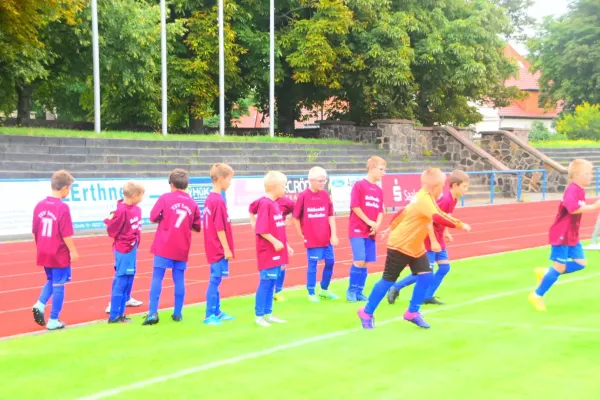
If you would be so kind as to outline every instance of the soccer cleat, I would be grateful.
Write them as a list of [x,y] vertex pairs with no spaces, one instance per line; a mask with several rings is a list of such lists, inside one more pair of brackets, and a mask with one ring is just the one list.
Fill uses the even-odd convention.
[[204,324],[209,325],[222,325],[222,324],[221,320],[215,315],[213,314],[208,317],[206,317],[203,321]]
[[57,330],[65,328],[66,324],[61,321],[56,319],[51,319],[48,321],[47,328],[49,330]]
[[323,290],[319,293],[319,297],[322,299],[331,300],[335,300],[339,299],[339,296],[327,290]]
[[123,323],[128,323],[132,322],[132,319],[124,315],[123,314],[120,318],[120,322]]
[[368,300],[368,298],[361,292],[356,294],[356,301],[363,302],[369,301]]
[[267,315],[263,318],[269,323],[278,323],[282,324],[287,322],[288,321],[284,320],[272,315]]
[[308,295],[308,298],[309,302],[315,303],[319,303],[320,301],[319,297],[318,297],[314,294],[312,295]]
[[432,297],[432,298],[424,300],[423,304],[439,305],[443,305],[446,304],[442,302],[437,299],[436,297]]
[[144,304],[142,303],[144,302],[135,299],[132,297],[126,302],[126,306],[129,307],[138,307]]
[[419,312],[412,312],[412,313],[407,310],[403,315],[404,319],[420,327],[425,329],[430,328],[430,325],[424,320]]
[[356,293],[352,291],[348,290],[346,294],[346,298],[348,302],[356,302],[357,300]]
[[222,312],[216,317],[221,321],[232,321],[236,318],[224,312]]
[[269,322],[263,317],[258,317],[255,319],[255,323],[260,326],[264,327],[268,327],[271,326]]
[[546,307],[544,302],[543,297],[539,296],[534,292],[532,292],[528,297],[529,302],[532,304],[537,311],[546,311]]
[[119,323],[121,323],[121,317],[116,317],[118,318],[112,319],[108,318],[108,321],[106,321],[110,324]]
[[394,304],[396,300],[399,296],[399,290],[392,286],[388,291],[387,295],[387,299],[389,304]]
[[36,306],[35,305],[32,309],[33,316],[34,320],[37,324],[41,326],[45,326],[46,325],[44,313],[44,309],[40,307]]
[[182,316],[178,316],[172,315],[171,317],[173,321],[177,322],[181,322],[182,320]]
[[286,301],[285,300],[285,298],[279,293],[275,293],[273,297],[274,300],[280,302]]
[[365,329],[374,329],[374,316],[366,313],[364,307],[361,307],[357,312],[358,317],[361,321],[362,327]]
[[158,314],[154,313],[156,314],[149,315],[148,314],[142,324],[143,325],[153,325],[158,323],[159,322],[159,318]]
[[534,272],[536,277],[538,287],[540,285],[547,271],[547,269],[540,267],[539,268],[535,268]]

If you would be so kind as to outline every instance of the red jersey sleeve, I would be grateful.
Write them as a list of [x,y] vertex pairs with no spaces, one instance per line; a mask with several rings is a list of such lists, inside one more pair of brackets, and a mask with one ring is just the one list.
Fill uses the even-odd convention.
[[270,221],[272,217],[272,209],[271,205],[267,202],[261,202],[259,206],[257,211],[257,215],[255,231],[256,234],[273,234],[270,231]]
[[107,231],[109,237],[114,238],[121,232],[125,223],[126,218],[126,214],[121,209],[117,208],[115,211],[111,212],[109,216],[104,221]]
[[161,195],[153,207],[150,213],[150,221],[153,223],[158,223],[163,218],[164,200],[164,199]]
[[73,224],[71,214],[69,208],[65,205],[66,206],[64,210],[61,214],[60,218],[58,222],[59,229],[59,233],[62,238],[74,236]]
[[197,204],[195,203],[193,218],[192,226],[192,230],[196,232],[200,232],[201,230],[201,215],[200,210]]

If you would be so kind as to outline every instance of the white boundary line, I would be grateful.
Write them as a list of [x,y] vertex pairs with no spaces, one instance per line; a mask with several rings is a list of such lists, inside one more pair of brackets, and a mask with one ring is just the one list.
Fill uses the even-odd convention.
[[484,325],[496,327],[509,327],[528,329],[537,329],[561,331],[593,333],[600,333],[600,328],[588,328],[575,326],[547,325],[541,325],[522,323],[507,323],[485,320],[484,320],[453,318],[433,317],[429,321],[437,321],[447,323],[469,324],[474,325]]
[[[103,391],[87,396],[78,398],[78,400],[94,400],[101,399],[117,395],[126,392],[147,387],[156,384],[224,366],[235,364],[249,360],[255,359],[321,341],[348,335],[363,330],[362,328],[353,328],[329,333],[287,343],[263,350],[244,354],[234,357],[199,365],[189,368],[184,369],[168,374]],[[501,292],[494,294],[480,297],[467,301],[431,310],[423,311],[423,314],[430,314],[462,307],[531,291],[533,287],[529,287],[510,291]],[[559,281],[555,284],[566,284],[581,281],[600,276],[600,272],[567,280]],[[396,317],[378,322],[376,322],[376,327],[403,320],[403,317]]]

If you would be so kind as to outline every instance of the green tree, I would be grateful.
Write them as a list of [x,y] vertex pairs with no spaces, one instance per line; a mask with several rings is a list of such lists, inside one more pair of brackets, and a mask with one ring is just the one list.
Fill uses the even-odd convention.
[[573,113],[565,114],[557,123],[557,131],[562,134],[566,135],[570,139],[585,139],[600,140],[600,104],[592,105],[586,102],[577,106]]
[[539,81],[540,89],[539,106],[553,107],[556,102],[564,102],[565,109],[572,110],[578,105],[586,101],[592,104],[600,104],[600,0],[578,0],[570,4],[568,13],[556,19],[546,18],[533,39],[528,42],[533,71],[540,71],[541,75]]

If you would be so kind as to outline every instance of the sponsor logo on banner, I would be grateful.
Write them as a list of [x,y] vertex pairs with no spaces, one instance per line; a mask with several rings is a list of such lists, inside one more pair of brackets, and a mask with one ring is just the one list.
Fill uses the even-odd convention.
[[[350,210],[351,191],[355,183],[366,178],[362,175],[334,175],[330,177],[329,189],[334,207],[335,212],[349,212]],[[381,181],[377,184],[381,187]]]
[[190,177],[189,185],[187,190],[191,197],[195,200],[199,207],[201,212],[203,213],[205,201],[209,194],[212,189],[212,183],[210,178],[204,178]]
[[403,207],[409,204],[415,195],[421,188],[420,178],[420,174],[403,174],[401,175],[387,174],[382,179],[384,195],[384,204],[388,207]]

